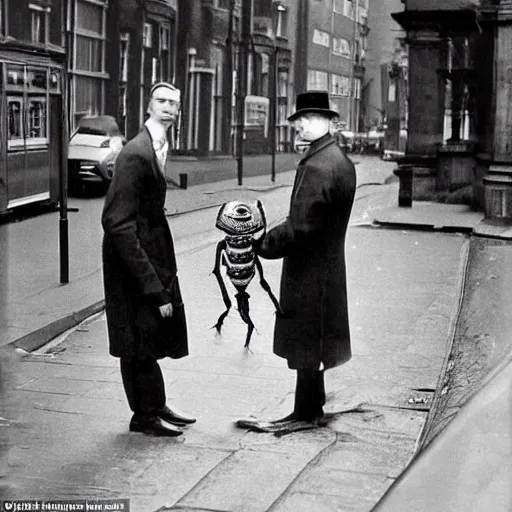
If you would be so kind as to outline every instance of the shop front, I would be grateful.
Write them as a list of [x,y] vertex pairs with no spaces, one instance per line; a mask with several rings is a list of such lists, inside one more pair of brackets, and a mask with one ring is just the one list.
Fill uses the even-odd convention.
[[0,54],[0,131],[1,135],[0,148],[0,212],[30,203],[43,201],[58,202],[59,170],[62,163],[62,67],[48,59],[37,59],[21,54]]

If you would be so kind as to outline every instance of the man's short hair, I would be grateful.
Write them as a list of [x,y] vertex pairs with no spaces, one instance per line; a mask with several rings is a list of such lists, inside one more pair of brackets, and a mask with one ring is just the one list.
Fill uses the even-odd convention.
[[156,90],[160,88],[165,88],[173,92],[174,100],[179,103],[180,101],[181,95],[180,90],[173,85],[167,82],[157,82],[151,87],[149,96],[150,100],[153,98],[153,95]]

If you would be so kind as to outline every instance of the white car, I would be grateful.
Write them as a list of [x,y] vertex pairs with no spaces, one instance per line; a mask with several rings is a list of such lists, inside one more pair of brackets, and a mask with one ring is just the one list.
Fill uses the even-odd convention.
[[84,187],[88,184],[99,184],[106,189],[109,185],[113,175],[116,159],[127,140],[121,133],[115,119],[111,116],[86,116],[80,119],[77,129],[71,134],[68,151],[68,181],[70,190],[80,186]]

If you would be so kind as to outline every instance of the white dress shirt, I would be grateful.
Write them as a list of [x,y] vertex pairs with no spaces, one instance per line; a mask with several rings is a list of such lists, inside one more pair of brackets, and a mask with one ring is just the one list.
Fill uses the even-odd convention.
[[153,147],[162,172],[165,172],[165,167],[169,145],[167,140],[165,127],[150,117],[145,123],[145,125],[148,129],[150,133],[153,143]]

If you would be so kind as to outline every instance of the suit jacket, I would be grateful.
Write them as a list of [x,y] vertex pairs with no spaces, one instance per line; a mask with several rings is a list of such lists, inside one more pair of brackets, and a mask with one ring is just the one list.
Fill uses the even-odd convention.
[[285,316],[276,319],[274,335],[274,353],[287,359],[289,367],[294,369],[319,368],[322,363],[326,369],[342,364],[351,358],[351,350],[347,298],[345,259],[345,239],[356,188],[355,168],[337,144],[331,135],[327,135],[312,143],[308,151],[299,163],[292,192],[289,214],[285,221],[268,232],[257,249],[258,254],[266,258],[284,258],[281,280],[280,301]]
[[[158,164],[149,132],[145,127],[138,135],[126,144],[117,159],[113,179],[106,196],[102,217],[102,225],[104,230],[103,249],[103,272],[110,353],[116,357],[149,356],[159,359],[167,356],[175,358],[186,356],[188,351],[186,320],[178,279],[173,239],[164,211],[166,183]],[[163,319],[157,307],[170,302],[174,305],[174,315],[168,319]]]

